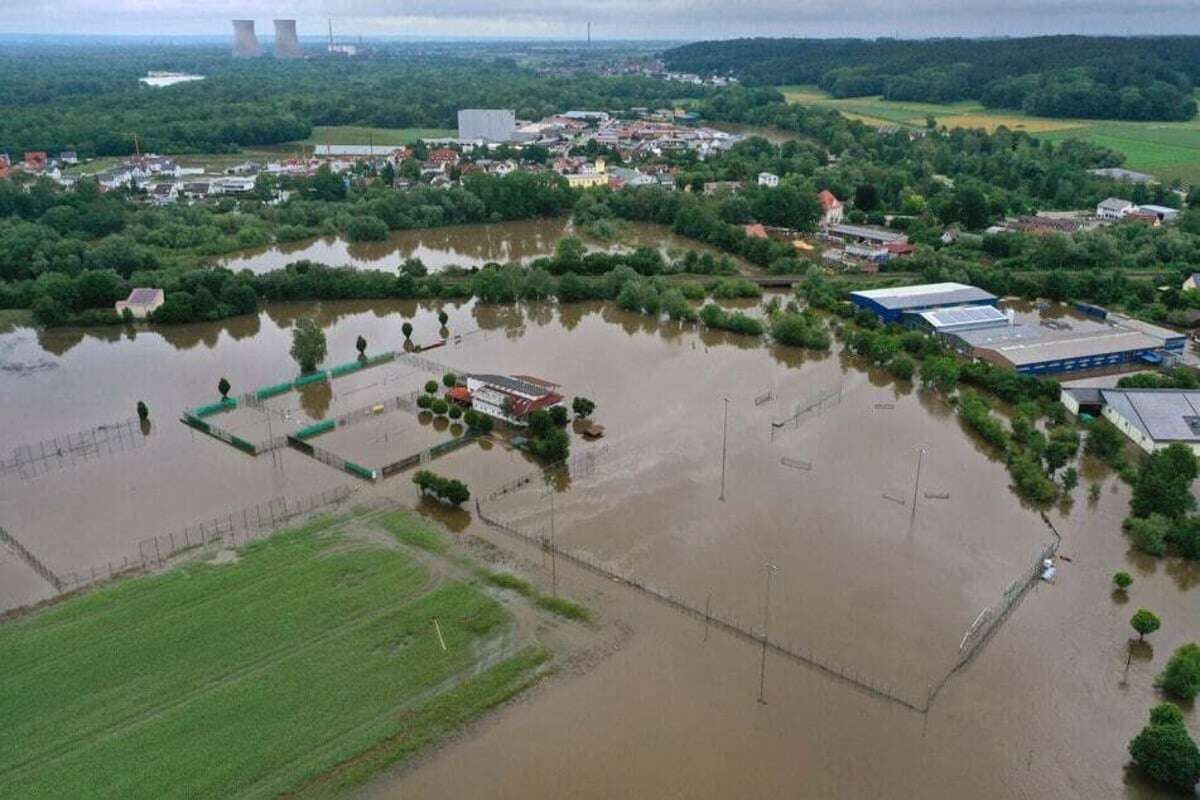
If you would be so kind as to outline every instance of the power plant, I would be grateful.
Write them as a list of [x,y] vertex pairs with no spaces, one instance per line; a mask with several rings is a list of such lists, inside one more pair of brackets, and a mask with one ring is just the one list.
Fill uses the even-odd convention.
[[302,57],[296,29],[296,21],[292,19],[275,19],[274,24],[275,33],[274,52],[276,58],[285,59],[292,59]]
[[259,56],[261,51],[256,37],[254,20],[233,20],[234,33],[233,56],[242,58]]

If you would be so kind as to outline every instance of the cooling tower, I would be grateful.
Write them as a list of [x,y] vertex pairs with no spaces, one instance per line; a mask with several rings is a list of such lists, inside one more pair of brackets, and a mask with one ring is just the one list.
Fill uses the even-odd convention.
[[296,23],[295,19],[289,20],[278,19],[274,21],[275,33],[274,52],[276,58],[288,59],[301,57],[301,52],[296,30]]
[[260,48],[255,33],[253,20],[233,20],[234,33],[233,56],[238,57],[254,57],[260,55]]

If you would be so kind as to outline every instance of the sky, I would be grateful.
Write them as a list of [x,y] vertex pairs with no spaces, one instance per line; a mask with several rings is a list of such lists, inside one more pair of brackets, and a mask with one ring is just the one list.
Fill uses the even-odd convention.
[[296,18],[301,37],[326,34],[329,17],[340,35],[481,38],[584,38],[588,20],[595,39],[663,39],[696,40],[754,36],[825,37],[837,36],[918,38],[936,36],[1017,36],[1058,33],[1101,34],[1200,34],[1200,0],[1127,0],[1105,3],[1094,0],[289,0],[0,0],[0,33],[112,35],[221,35],[229,32],[231,18],[256,19],[260,35],[270,33],[273,18]]

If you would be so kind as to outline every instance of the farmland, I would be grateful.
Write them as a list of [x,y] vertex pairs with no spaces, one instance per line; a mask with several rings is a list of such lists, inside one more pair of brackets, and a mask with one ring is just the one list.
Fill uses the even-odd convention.
[[405,547],[441,550],[437,532],[404,511],[376,511],[322,518],[206,562],[197,561],[163,574],[124,580],[19,619],[0,628],[0,722],[8,733],[0,747],[0,785],[7,796],[31,798],[73,796],[150,797],[185,796],[274,797],[285,791],[301,797],[332,795],[431,743],[528,685],[547,653],[518,635],[514,617],[471,578],[459,579],[449,560]]
[[846,117],[870,124],[889,124],[924,127],[927,115],[934,117],[938,125],[950,127],[981,127],[990,131],[1002,125],[1055,141],[1078,138],[1125,153],[1127,167],[1153,174],[1162,180],[1200,183],[1200,119],[1183,122],[1130,122],[1039,118],[1015,112],[989,110],[976,101],[965,101],[951,104],[887,101],[877,97],[834,98],[814,86],[786,86],[779,88],[790,102],[835,107]]
[[308,145],[360,145],[373,144],[383,146],[394,146],[412,144],[421,139],[431,139],[455,137],[457,132],[451,129],[425,128],[386,128],[351,126],[315,126],[310,136],[300,143]]

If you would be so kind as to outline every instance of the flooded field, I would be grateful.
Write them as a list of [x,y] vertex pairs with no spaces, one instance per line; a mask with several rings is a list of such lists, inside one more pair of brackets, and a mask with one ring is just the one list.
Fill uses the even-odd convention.
[[[510,222],[499,224],[475,224],[392,232],[384,242],[351,243],[341,238],[318,238],[244,251],[221,259],[220,265],[236,270],[248,269],[258,274],[280,269],[292,262],[305,259],[332,266],[351,266],[362,269],[396,269],[405,258],[419,258],[431,272],[453,266],[472,268],[491,263],[523,262],[553,254],[558,240],[565,236],[579,235],[569,218]],[[648,223],[621,223],[618,240],[606,242],[583,237],[588,249],[615,252],[641,246],[657,248],[666,256],[691,250],[721,255],[720,251],[693,240],[673,234],[668,228]]]
[[[572,436],[573,454],[594,453],[593,467],[547,489],[540,480],[490,501],[491,490],[537,470],[528,456],[499,442],[473,444],[432,461],[430,469],[465,480],[491,515],[530,531],[552,531],[558,544],[761,631],[768,608],[770,636],[917,700],[954,665],[963,633],[1035,559],[1052,534],[1036,510],[1017,500],[1003,464],[961,427],[950,404],[910,384],[896,382],[839,353],[820,356],[626,313],[604,304],[520,308],[447,305],[450,333],[480,331],[425,355],[461,372],[527,373],[562,384],[567,394],[593,398],[608,436],[596,444]],[[1197,570],[1190,564],[1133,555],[1119,529],[1128,491],[1100,466],[1088,463],[1074,502],[1047,510],[1064,540],[1058,582],[1036,586],[973,661],[946,683],[928,715],[921,715],[776,654],[766,658],[765,705],[758,704],[760,650],[627,587],[557,561],[559,591],[588,603],[599,614],[598,651],[414,767],[381,777],[363,792],[370,797],[935,797],[1156,797],[1123,769],[1126,748],[1156,697],[1151,683],[1172,648],[1195,637]],[[315,312],[329,339],[329,364],[349,361],[359,334],[376,350],[401,346],[400,322],[412,319],[417,343],[437,338],[436,307],[405,303],[340,303],[274,305],[257,316],[156,331],[15,331],[0,337],[0,391],[8,401],[0,451],[131,417],[138,398],[150,405],[152,427],[142,446],[102,454],[34,477],[0,476],[0,525],[55,570],[73,570],[138,552],[138,541],[277,497],[299,497],[349,483],[361,498],[382,495],[417,503],[408,473],[370,485],[289,449],[255,458],[177,422],[181,410],[216,400],[216,381],[227,376],[237,394],[294,377],[288,328],[302,313]],[[269,418],[290,431],[420,386],[428,374],[398,362],[272,399],[268,411],[228,416],[229,424],[249,433]],[[453,436],[453,427],[399,409],[312,441],[375,465]],[[453,530],[479,535],[532,565],[535,579],[548,586],[539,551],[478,521],[472,508],[449,514],[421,506]],[[31,602],[49,593],[10,552],[0,550],[5,603]],[[1165,624],[1125,671],[1129,615],[1139,606],[1155,609]],[[1137,577],[1128,604],[1111,597],[1109,575],[1122,568]],[[1098,503],[1085,499],[1088,480],[1105,482]],[[774,565],[767,605],[765,564]]]

